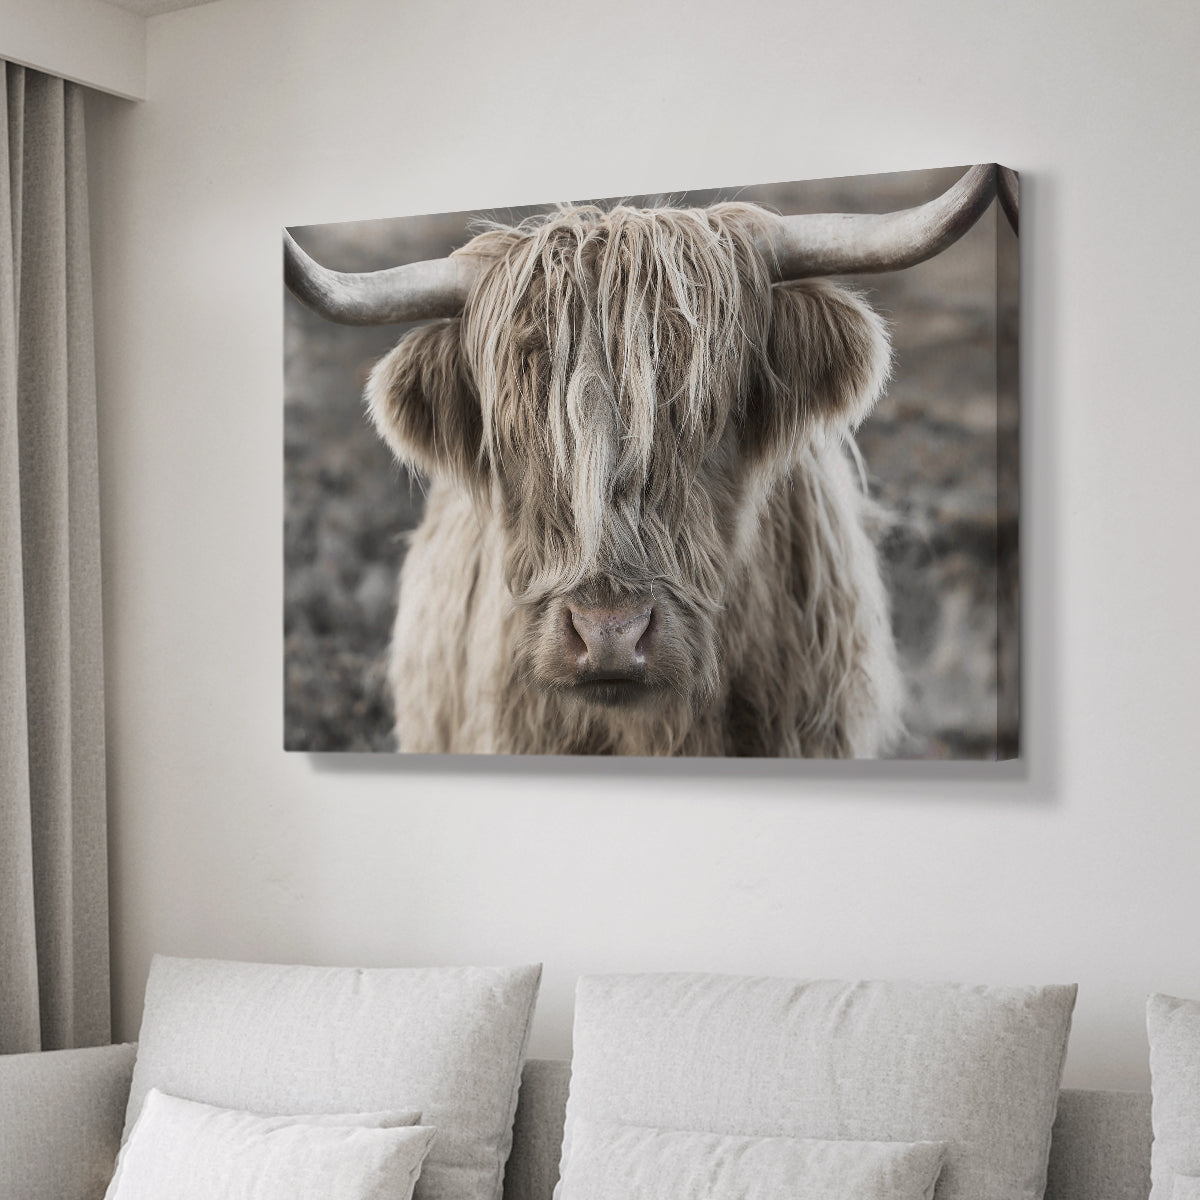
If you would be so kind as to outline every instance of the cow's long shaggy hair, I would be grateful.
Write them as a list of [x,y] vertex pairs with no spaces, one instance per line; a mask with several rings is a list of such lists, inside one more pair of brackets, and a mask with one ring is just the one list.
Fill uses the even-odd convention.
[[[402,750],[560,753],[870,755],[883,750],[897,731],[900,689],[885,595],[866,523],[871,515],[842,443],[872,407],[886,380],[890,353],[882,323],[856,295],[820,281],[775,286],[756,244],[764,213],[753,205],[727,204],[705,209],[566,208],[513,228],[490,227],[463,249],[487,264],[460,318],[428,325],[411,334],[377,365],[367,389],[371,416],[400,459],[433,478],[427,509],[403,569],[391,660],[398,738]],[[657,645],[636,703],[605,707],[582,695],[562,642],[573,606],[631,604],[653,605]]]

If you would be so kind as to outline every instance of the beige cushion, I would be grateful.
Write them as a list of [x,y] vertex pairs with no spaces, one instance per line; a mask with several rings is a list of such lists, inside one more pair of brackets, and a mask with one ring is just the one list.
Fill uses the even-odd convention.
[[127,1137],[149,1088],[231,1109],[274,1114],[366,1111],[405,1108],[418,1109],[439,1134],[417,1185],[416,1200],[500,1200],[503,1165],[508,1155],[521,1066],[540,975],[540,967],[493,968],[363,969],[264,965],[155,956],[147,985],[141,1033],[126,1117]]
[[801,981],[692,975],[586,977],[579,982],[576,1001],[573,1063],[562,1160],[564,1172],[571,1163],[573,1126],[580,1120],[752,1136],[946,1142],[946,1164],[937,1190],[938,1200],[1042,1200],[1058,1087],[1075,996],[1074,986],[996,988],[914,983]]
[[797,1196],[807,1200],[931,1200],[946,1148],[940,1143],[836,1141],[783,1138],[756,1138],[600,1124],[577,1119],[573,1128],[572,1154],[561,1186],[561,1200],[778,1200]]
[[410,1113],[397,1125],[393,1115],[365,1114],[272,1117],[221,1108],[173,1097],[151,1088],[133,1130],[120,1155],[117,1170],[105,1198],[111,1200],[311,1200],[410,1200],[422,1163],[434,1138],[433,1128],[412,1126]]
[[1149,998],[1147,1006],[1147,1026],[1150,1048],[1153,1141],[1151,1163],[1151,1200],[1172,1200],[1175,1173],[1200,1177],[1200,1002],[1155,994]]

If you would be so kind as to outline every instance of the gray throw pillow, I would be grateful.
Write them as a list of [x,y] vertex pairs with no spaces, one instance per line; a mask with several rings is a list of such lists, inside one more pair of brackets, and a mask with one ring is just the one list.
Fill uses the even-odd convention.
[[776,1200],[800,1196],[805,1200],[931,1200],[946,1150],[944,1144],[744,1137],[575,1121],[571,1157],[561,1188],[561,1200]]
[[500,1200],[503,1167],[509,1152],[521,1068],[540,977],[540,966],[505,968],[358,969],[255,964],[156,956],[151,968],[125,1126],[127,1138],[151,1086],[178,1097],[259,1114],[309,1114],[414,1109],[439,1132],[417,1182],[414,1200]]
[[1172,1200],[1188,1189],[1176,1187],[1175,1175],[1200,1176],[1200,1002],[1163,995],[1152,995],[1147,1002],[1147,1029],[1150,1047],[1153,1140],[1151,1158],[1151,1200]]
[[946,1142],[946,1161],[936,1193],[940,1200],[1043,1200],[1052,1125],[1076,989],[1072,986],[1002,988],[896,982],[801,981],[704,975],[585,976],[577,988],[572,1071],[562,1158],[563,1173],[570,1171],[575,1124],[581,1120],[746,1136],[784,1136],[796,1138]]
[[267,1200],[409,1200],[436,1131],[415,1125],[410,1114],[345,1114],[298,1117],[263,1116],[172,1097],[153,1088],[147,1094],[138,1120],[123,1149],[104,1200],[214,1200],[218,1197]]

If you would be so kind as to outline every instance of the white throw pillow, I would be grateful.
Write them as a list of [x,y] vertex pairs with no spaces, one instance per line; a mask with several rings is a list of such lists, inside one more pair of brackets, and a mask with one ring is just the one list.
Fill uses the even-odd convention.
[[239,1111],[285,1114],[414,1108],[439,1134],[419,1179],[415,1200],[500,1200],[503,1167],[509,1153],[522,1062],[540,976],[540,967],[493,968],[367,969],[269,965],[156,956],[151,967],[125,1125],[127,1137],[150,1087]]
[[574,1049],[562,1157],[562,1173],[570,1169],[575,1124],[581,1120],[738,1135],[879,1141],[946,1142],[946,1163],[936,1190],[939,1200],[1042,1200],[1061,1071],[1075,996],[1074,986],[1006,988],[896,982],[803,981],[706,975],[625,975],[582,978],[576,995]]
[[1200,1176],[1200,1002],[1163,995],[1152,995],[1147,1002],[1147,1027],[1150,1049],[1153,1139],[1151,1157],[1152,1186],[1150,1200],[1171,1200],[1186,1192],[1187,1185],[1176,1184],[1175,1175]]
[[575,1121],[571,1156],[561,1186],[561,1200],[785,1200],[931,1200],[946,1150],[942,1143],[870,1142],[780,1138],[752,1138]]
[[351,1200],[410,1200],[422,1163],[436,1134],[432,1128],[419,1126],[381,1126],[377,1121],[391,1117],[380,1114],[350,1114],[306,1118],[293,1116],[271,1117],[217,1107],[170,1096],[152,1088],[146,1097],[138,1120],[122,1152],[105,1200]]
[[1175,1175],[1174,1184],[1170,1200],[1200,1200],[1200,1177],[1195,1176]]

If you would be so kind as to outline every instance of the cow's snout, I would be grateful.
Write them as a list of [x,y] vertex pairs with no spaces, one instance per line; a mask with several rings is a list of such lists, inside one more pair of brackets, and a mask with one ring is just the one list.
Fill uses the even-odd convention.
[[581,676],[636,676],[645,671],[653,640],[655,617],[654,609],[647,602],[635,605],[620,607],[590,607],[569,605],[566,611],[565,634],[568,652]]

